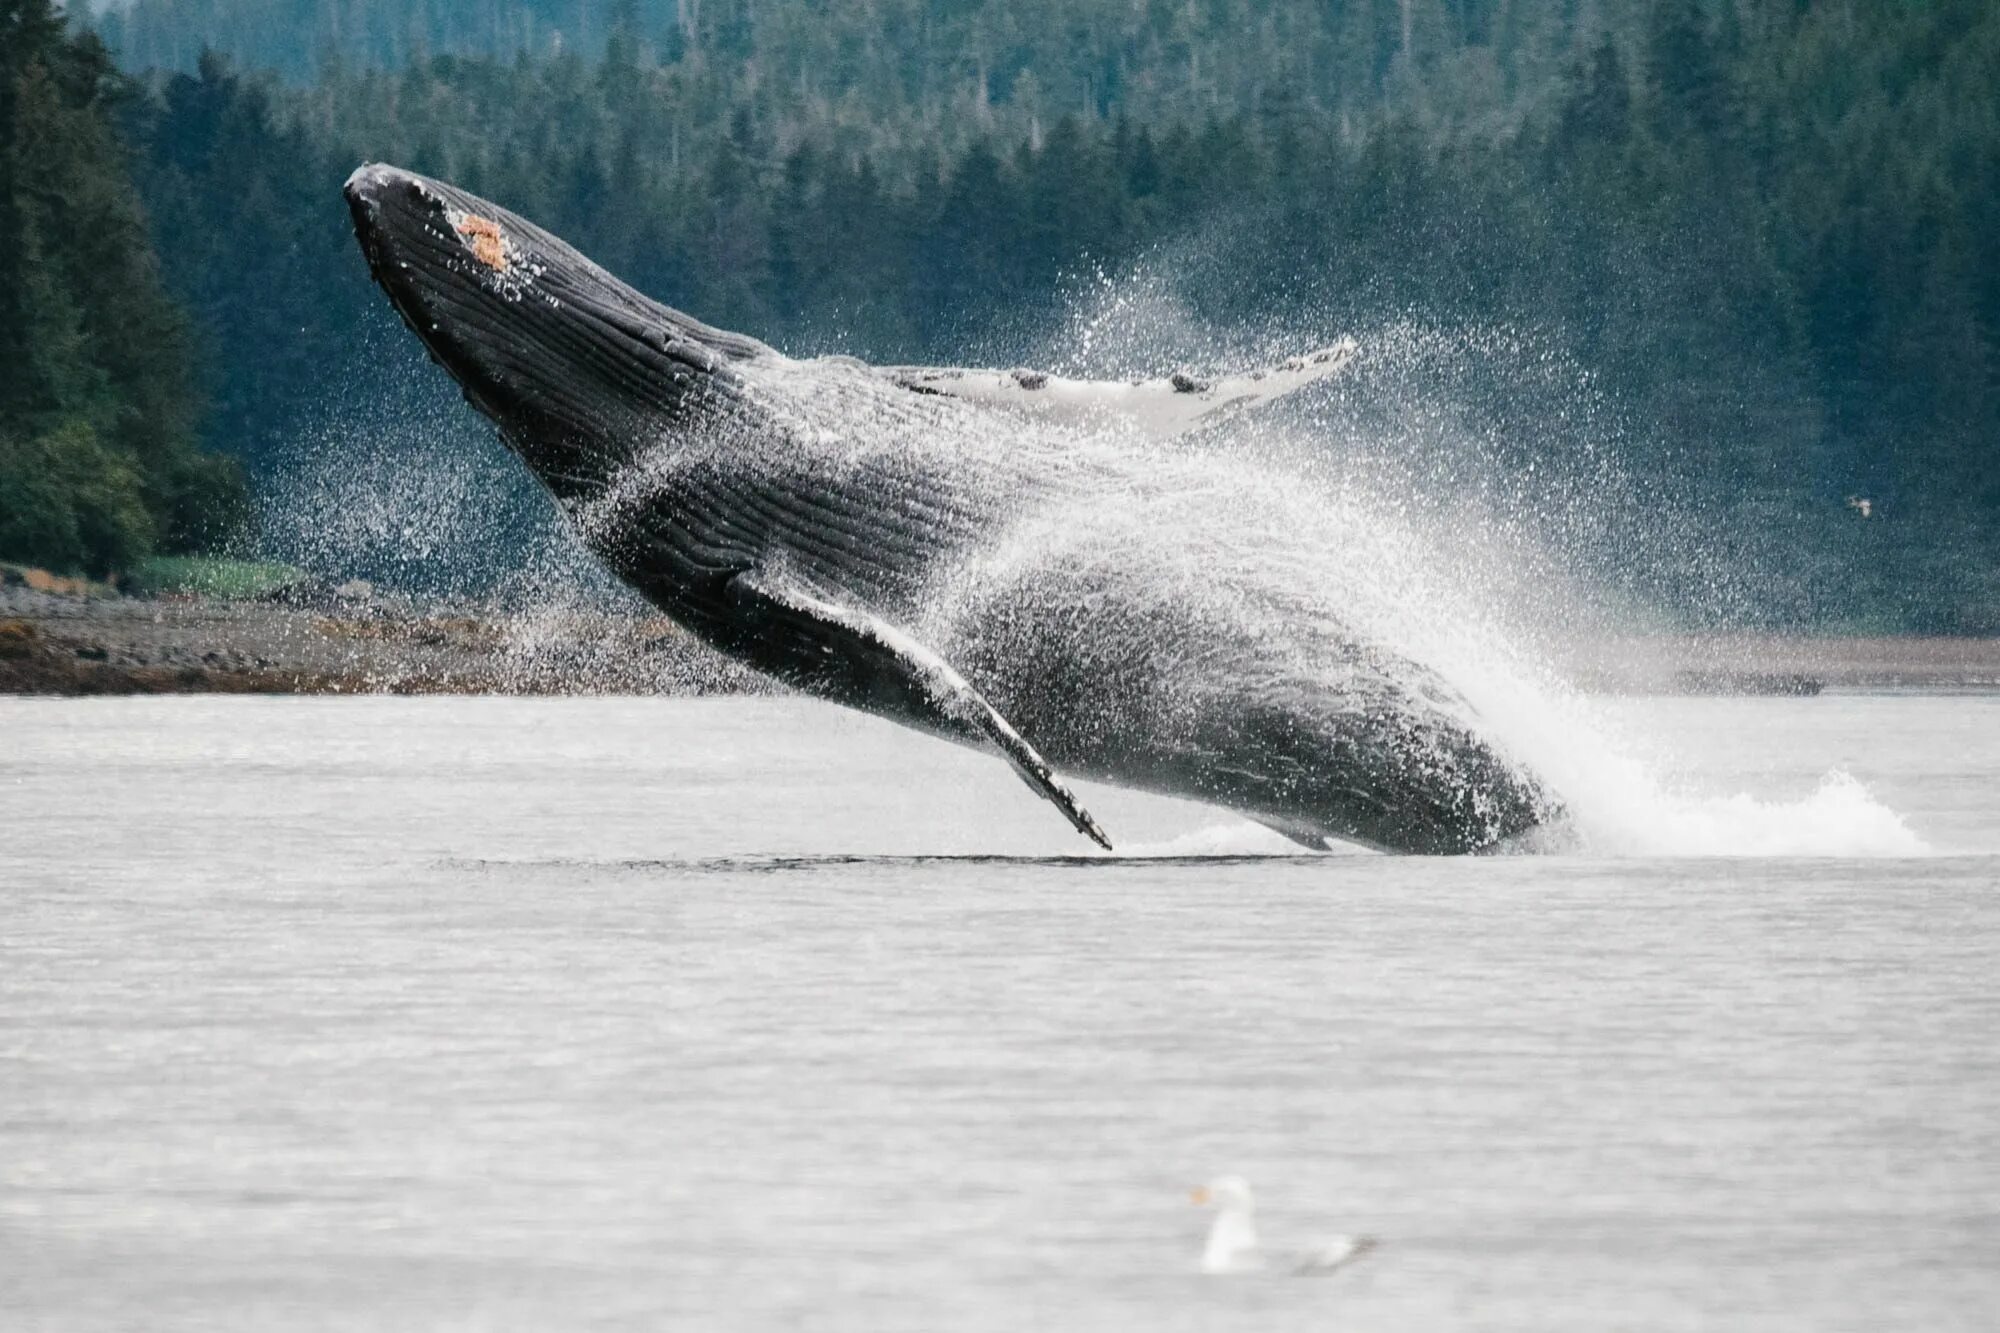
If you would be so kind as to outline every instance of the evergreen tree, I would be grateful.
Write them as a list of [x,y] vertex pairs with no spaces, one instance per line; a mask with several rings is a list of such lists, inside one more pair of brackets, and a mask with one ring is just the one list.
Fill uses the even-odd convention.
[[112,115],[129,93],[100,42],[89,33],[72,36],[46,0],[0,0],[0,304],[0,358],[0,554],[104,574],[125,567],[162,543],[179,550],[221,537],[239,519],[243,489],[233,465],[198,453],[195,440],[197,400],[190,387],[190,358],[181,314],[167,297]]

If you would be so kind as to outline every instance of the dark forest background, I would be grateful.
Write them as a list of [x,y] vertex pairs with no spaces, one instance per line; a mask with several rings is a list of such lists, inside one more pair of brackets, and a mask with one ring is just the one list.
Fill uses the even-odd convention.
[[[1317,337],[1419,328],[1464,351],[1433,388],[1451,417],[1504,432],[1503,463],[1530,478],[1611,452],[1651,532],[1606,538],[1606,564],[1689,618],[1848,629],[2000,633],[2000,7],[1987,0],[1351,0],[1312,6],[1149,0],[146,0],[65,20],[43,0],[0,0],[0,555],[104,572],[146,553],[243,541],[250,497],[327,439],[328,404],[416,353],[392,335],[349,236],[337,185],[358,162],[380,158],[449,178],[541,221],[656,297],[786,347],[898,361],[1016,360],[1041,351],[1089,274],[1163,273],[1201,323]],[[387,393],[436,400],[438,384],[393,377]],[[463,450],[467,424],[449,415],[434,448]]]

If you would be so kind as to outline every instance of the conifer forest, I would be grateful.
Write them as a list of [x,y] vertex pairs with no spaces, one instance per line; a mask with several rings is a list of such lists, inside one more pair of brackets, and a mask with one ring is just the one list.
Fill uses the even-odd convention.
[[[1168,301],[1185,332],[1154,339],[1181,360],[1249,358],[1351,334],[1385,392],[1373,430],[1457,437],[1516,493],[1618,491],[1588,539],[1608,581],[1682,619],[1840,632],[2000,633],[2000,6],[1978,0],[1336,0],[1316,6],[1209,0],[138,0],[116,5],[0,0],[0,557],[102,576],[152,553],[254,548],[274,537],[261,495],[354,392],[447,398],[440,377],[378,375],[411,355],[357,257],[338,188],[358,163],[385,160],[452,181],[535,219],[653,297],[796,354],[839,352],[897,363],[1060,364],[1105,374],[1163,370],[1075,346],[1092,303]],[[437,450],[485,448],[470,414],[444,415]]]

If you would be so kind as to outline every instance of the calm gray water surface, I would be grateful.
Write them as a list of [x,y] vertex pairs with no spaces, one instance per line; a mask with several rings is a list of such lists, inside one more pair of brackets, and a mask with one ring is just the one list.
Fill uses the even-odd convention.
[[[1463,860],[1258,856],[1288,845],[1201,807],[1090,788],[1090,804],[1128,849],[1235,856],[1051,861],[1086,848],[997,762],[803,701],[256,699],[0,701],[0,1328],[1429,1329],[1994,1329],[2000,1311],[2000,697],[1909,697],[1637,702],[1620,707],[1645,734],[1671,737],[1704,804],[1671,812],[1683,853],[1728,849],[1753,832],[1797,853],[1884,819],[1929,856],[1564,856]],[[1363,1229],[1385,1240],[1365,1263],[1327,1279],[1202,1278],[1188,1185],[1227,1170],[1252,1179],[1271,1242]],[[1811,795],[1836,766],[1867,788],[1828,803]]]

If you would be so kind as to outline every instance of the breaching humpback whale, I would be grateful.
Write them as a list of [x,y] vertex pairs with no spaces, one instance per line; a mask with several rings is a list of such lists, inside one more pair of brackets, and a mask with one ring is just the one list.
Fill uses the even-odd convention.
[[[790,359],[750,337],[713,328],[638,293],[529,221],[450,185],[381,164],[355,171],[344,191],[371,271],[407,324],[552,493],[598,558],[661,610],[713,647],[800,690],[999,754],[1083,834],[1111,846],[1057,771],[1227,806],[1314,848],[1336,839],[1391,851],[1438,854],[1485,850],[1545,820],[1553,807],[1537,780],[1499,752],[1461,697],[1429,670],[1350,631],[1285,550],[1311,537],[1275,526],[1213,559],[1174,536],[1164,518],[1230,502],[1178,473],[1165,439],[1210,430],[1341,366],[1351,343],[1236,379],[1098,383],[1016,372],[873,367],[848,358]],[[1242,525],[1244,514],[1216,512],[1207,522]]]

